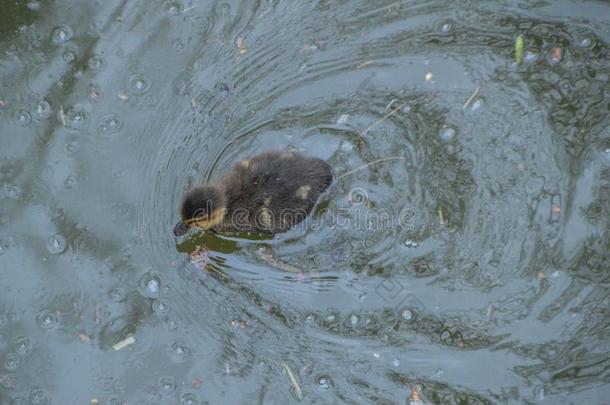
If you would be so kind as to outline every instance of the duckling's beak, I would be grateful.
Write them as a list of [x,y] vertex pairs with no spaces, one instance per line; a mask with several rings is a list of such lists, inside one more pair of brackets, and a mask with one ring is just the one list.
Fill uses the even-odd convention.
[[178,222],[174,228],[173,232],[176,237],[182,236],[188,232],[189,228],[184,222],[180,221],[181,222]]

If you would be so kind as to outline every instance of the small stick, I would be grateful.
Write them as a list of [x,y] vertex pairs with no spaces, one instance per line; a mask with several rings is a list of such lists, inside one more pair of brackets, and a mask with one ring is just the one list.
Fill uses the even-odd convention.
[[122,341],[119,342],[112,346],[113,350],[117,351],[122,349],[134,343],[135,343],[136,339],[132,336],[130,336],[128,337]]
[[288,367],[287,363],[283,362],[282,365],[286,371],[291,382],[295,390],[297,396],[300,401],[302,398],[302,391],[299,385],[297,380],[289,366]]
[[477,87],[473,93],[463,106],[463,109],[466,109],[478,94],[480,89],[480,88],[478,85]]
[[59,115],[61,122],[64,127],[66,126],[65,113],[64,115],[63,105],[60,105]]
[[357,171],[367,167],[384,161],[397,160],[404,160],[407,158],[403,157],[399,157],[390,157],[378,159],[374,161],[370,162],[355,169],[349,171],[343,174],[337,178],[337,181]]
[[362,131],[361,136],[364,136],[367,132],[392,115],[405,105],[406,103],[402,102],[404,103],[401,104],[393,110],[385,115],[385,116],[370,126],[363,132]]
[[400,101],[397,99],[392,99],[388,105],[386,107],[384,111],[387,111],[394,102]]
[[359,69],[367,66],[373,63],[373,61],[371,60],[367,60],[369,61],[366,61],[357,66],[356,69]]

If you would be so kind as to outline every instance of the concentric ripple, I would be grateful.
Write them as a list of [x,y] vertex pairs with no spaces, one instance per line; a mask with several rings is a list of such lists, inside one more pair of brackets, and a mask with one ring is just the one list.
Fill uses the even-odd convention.
[[[555,5],[551,2],[331,1],[193,2],[169,0],[152,4],[140,2],[65,3],[16,2],[1,43],[0,158],[0,331],[0,402],[72,403],[75,396],[102,403],[243,403],[255,398],[264,403],[410,403],[450,404],[473,403],[600,403],[608,378],[608,302],[610,159],[608,6],[599,2]],[[334,167],[335,180],[307,221],[277,237],[237,237],[195,232],[178,241],[172,234],[183,192],[191,185],[222,176],[234,162],[270,148],[287,148],[323,158]],[[515,60],[516,38],[523,38],[523,60]],[[164,370],[159,373],[136,373],[132,370]]]

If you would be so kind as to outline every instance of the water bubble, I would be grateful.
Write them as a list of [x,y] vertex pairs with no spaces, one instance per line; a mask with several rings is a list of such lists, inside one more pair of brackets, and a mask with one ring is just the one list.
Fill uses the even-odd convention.
[[184,42],[180,39],[175,39],[172,43],[172,47],[179,52],[183,51],[185,47]]
[[89,58],[87,64],[90,70],[94,71],[98,71],[102,70],[105,66],[105,62],[103,58],[98,55],[94,55]]
[[60,322],[60,318],[58,312],[46,309],[41,311],[38,315],[37,319],[39,326],[43,329],[49,330],[54,329],[58,326]]
[[155,272],[148,272],[143,275],[140,279],[139,286],[139,292],[144,296],[150,298],[159,298],[161,290],[161,279],[159,274]]
[[31,404],[33,405],[44,404],[48,402],[43,389],[39,387],[34,387],[30,392],[29,399]]
[[175,320],[171,319],[167,319],[166,321],[166,325],[169,331],[175,332],[178,328],[178,324]]
[[177,385],[173,379],[168,377],[164,377],[159,380],[160,391],[159,389],[159,391],[162,396],[167,397],[171,395],[175,392]]
[[47,241],[47,248],[48,252],[55,255],[63,253],[67,247],[67,241],[65,237],[59,234],[56,234],[49,237]]
[[400,366],[400,362],[399,359],[395,358],[394,360],[393,358],[392,364],[394,367],[398,367]]
[[65,25],[61,25],[54,28],[51,35],[52,40],[56,45],[61,44],[70,40],[73,36],[73,30],[69,26]]
[[79,149],[79,145],[77,141],[71,141],[73,142],[69,142],[66,146],[67,151],[71,153],[76,153]]
[[159,100],[157,96],[153,95],[147,95],[145,98],[145,102],[146,106],[150,106],[149,107],[157,105]]
[[343,114],[337,119],[336,124],[336,125],[341,126],[343,126],[347,124],[350,118],[350,115],[348,114]]
[[221,83],[216,86],[218,91],[223,97],[226,97],[230,96],[231,92],[229,87],[228,85],[224,83]]
[[20,198],[22,194],[22,189],[18,186],[14,184],[5,184],[3,188],[1,189],[0,190],[0,198],[3,198],[2,197],[11,199],[16,200],[20,199]]
[[329,376],[325,375],[321,375],[323,376],[319,376],[317,379],[318,384],[321,388],[326,389],[330,388],[331,384],[331,380]]
[[13,119],[14,123],[22,127],[28,126],[32,121],[32,119],[31,115],[27,110],[21,109],[16,111],[13,115]]
[[359,319],[357,315],[353,314],[350,317],[350,323],[355,326],[359,321]]
[[16,354],[20,356],[26,356],[30,354],[32,349],[32,345],[30,339],[24,336],[22,336],[18,338],[17,339],[13,346]]
[[169,306],[168,306],[166,301],[161,299],[156,299],[152,304],[152,310],[158,315],[164,315],[168,313],[169,311]]
[[76,54],[74,51],[70,50],[66,50],[62,55],[63,60],[67,63],[71,63],[75,61],[76,59]]
[[88,114],[84,110],[77,108],[73,108],[68,111],[65,115],[66,126],[72,129],[80,129],[86,126],[89,118]]
[[437,377],[441,377],[444,373],[442,369],[437,369],[435,372],[435,373]]
[[183,362],[189,359],[191,355],[191,351],[188,347],[183,344],[178,342],[174,342],[171,346],[171,357],[174,361],[179,362]]
[[64,186],[66,189],[70,189],[74,187],[78,183],[78,179],[74,176],[73,175],[69,175],[64,181]]
[[41,6],[40,2],[38,1],[29,1],[26,5],[27,8],[32,11],[39,11]]
[[184,9],[184,6],[181,0],[168,0],[163,3],[163,10],[167,13],[175,16],[181,14]]
[[10,371],[13,371],[17,369],[20,361],[18,356],[17,355],[12,353],[8,353],[5,357],[4,362],[4,368]]
[[579,47],[587,49],[592,47],[593,43],[594,43],[591,37],[586,36],[586,37],[581,38],[578,45]]
[[150,84],[149,80],[144,77],[143,75],[139,74],[135,74],[130,77],[129,82],[129,86],[133,93],[138,94],[143,94],[147,92],[150,88]]
[[116,287],[111,289],[108,293],[109,297],[115,302],[120,302],[124,301],[127,297],[127,294],[125,289],[121,287]]
[[401,313],[402,318],[407,321],[411,321],[413,318],[413,312],[409,309],[404,309]]
[[405,239],[404,245],[409,248],[414,248],[419,246],[418,242],[408,239],[406,241]]
[[530,51],[526,51],[524,57],[524,61],[526,64],[530,64],[536,62],[538,59],[538,54],[534,53]]
[[198,402],[196,397],[194,394],[190,393],[186,393],[181,396],[181,404],[184,405],[197,405]]
[[449,142],[453,140],[454,139],[456,134],[456,130],[454,128],[450,127],[446,127],[441,130],[440,136],[441,138],[444,142]]
[[44,120],[48,119],[51,115],[52,113],[52,109],[50,104],[47,100],[43,99],[41,99],[35,104],[34,109],[36,118],[40,120]]
[[1,379],[0,380],[0,387],[6,390],[12,390],[16,388],[16,382],[12,376],[10,375],[3,375]]
[[451,33],[454,29],[455,27],[455,21],[454,21],[450,19],[448,20],[443,20],[439,26],[439,30],[443,35],[447,35]]
[[98,134],[103,135],[112,135],[120,132],[123,126],[122,120],[115,114],[110,114],[101,118],[101,119],[97,126],[97,130]]

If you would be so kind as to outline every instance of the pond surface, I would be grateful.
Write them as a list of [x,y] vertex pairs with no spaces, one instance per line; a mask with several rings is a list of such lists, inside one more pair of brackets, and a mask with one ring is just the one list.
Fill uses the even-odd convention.
[[[607,404],[610,393],[610,4],[599,1],[209,1],[10,1],[0,4],[0,404],[211,404],[226,403],[525,404]],[[193,233],[178,241],[172,234],[182,194],[190,184],[222,175],[235,161],[280,146],[327,159],[338,178],[307,223],[272,239],[236,238]]]

